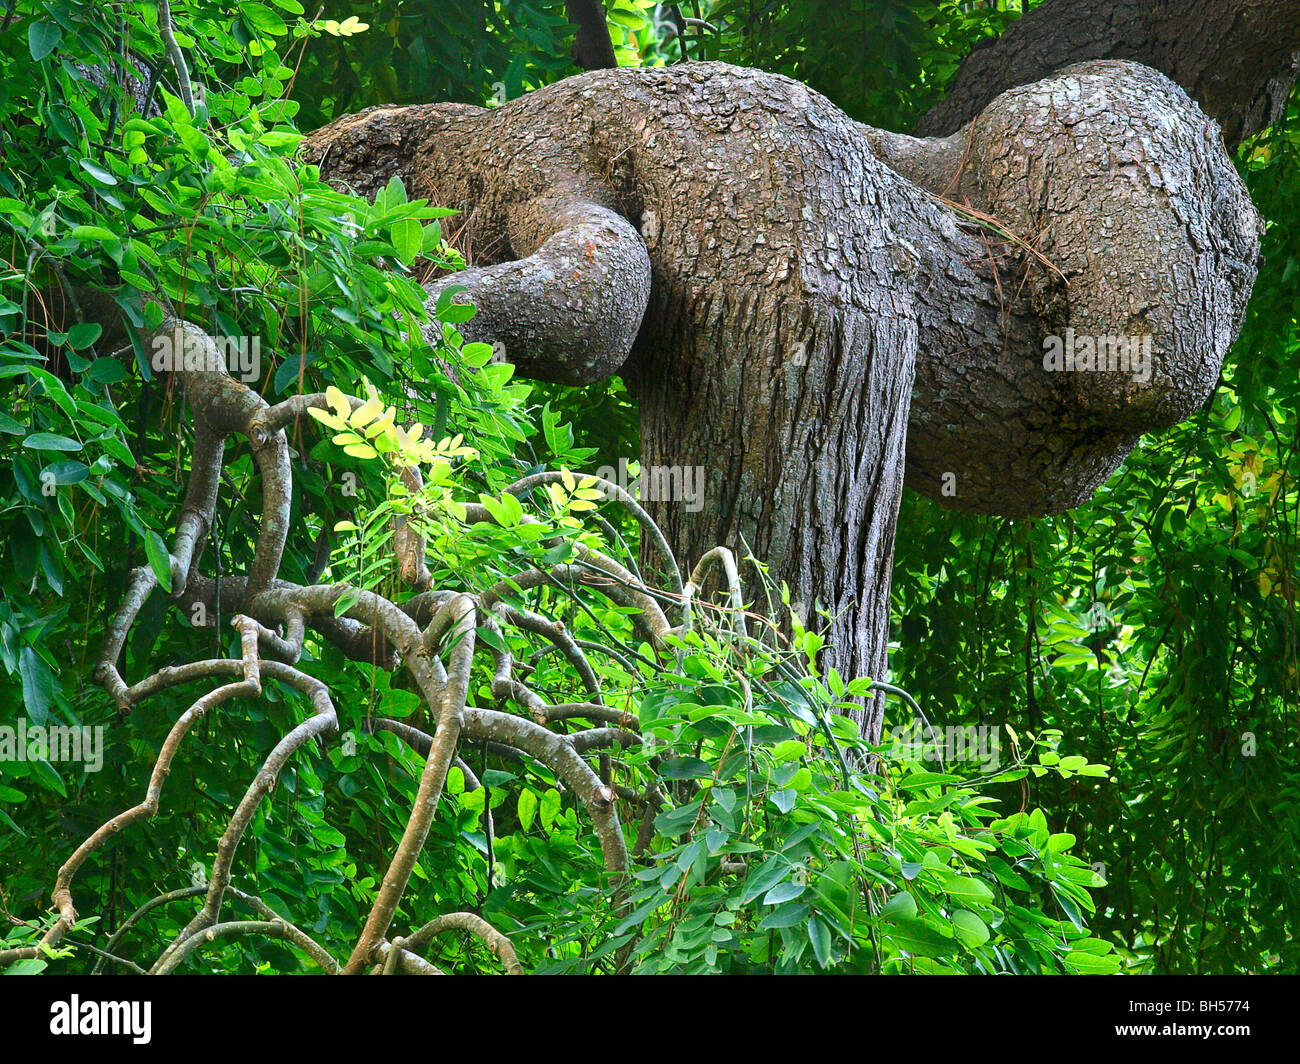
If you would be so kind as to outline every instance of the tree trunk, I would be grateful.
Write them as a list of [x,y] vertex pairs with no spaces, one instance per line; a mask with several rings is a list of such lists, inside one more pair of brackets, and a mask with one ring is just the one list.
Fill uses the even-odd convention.
[[[706,62],[665,69],[598,71],[572,78],[491,111],[452,105],[373,109],[318,131],[307,146],[331,179],[371,193],[398,171],[417,194],[462,209],[471,270],[427,285],[432,300],[448,283],[467,284],[479,314],[461,330],[470,338],[501,342],[522,375],[581,383],[620,371],[641,405],[644,468],[703,469],[703,508],[681,497],[646,501],[685,565],[719,542],[749,550],[790,586],[792,602],[830,613],[827,660],[846,675],[884,676],[893,539],[903,477],[946,504],[981,512],[1040,513],[1067,508],[1089,495],[1147,429],[1184,418],[1210,394],[1253,283],[1259,223],[1214,126],[1172,81],[1136,63],[1087,63],[996,98],[968,129],[928,142],[855,124],[824,98],[788,78]],[[1148,380],[1113,373],[1044,371],[1043,338],[1067,330],[1146,336],[1154,353]]]
[[612,41],[609,35],[602,0],[566,0],[565,9],[568,20],[577,27],[572,53],[574,59],[582,69],[588,70],[617,67]]

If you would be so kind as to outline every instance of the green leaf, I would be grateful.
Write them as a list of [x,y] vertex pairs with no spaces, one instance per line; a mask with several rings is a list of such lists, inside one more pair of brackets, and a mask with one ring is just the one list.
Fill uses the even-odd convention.
[[966,910],[959,910],[952,915],[952,922],[958,938],[968,947],[973,948],[983,945],[990,938],[990,931],[985,922],[976,914]]
[[550,829],[561,809],[561,797],[557,789],[551,788],[544,792],[541,799],[540,814],[542,825],[546,830]]
[[127,371],[123,363],[115,359],[107,357],[100,357],[91,362],[86,372],[87,376],[98,383],[105,384],[111,384],[119,382],[126,377]]
[[660,777],[667,779],[711,778],[713,769],[701,759],[693,757],[682,757],[661,764],[659,769]]
[[517,813],[521,828],[527,832],[531,827],[538,809],[538,799],[536,793],[530,789],[525,789],[519,795],[517,803]]
[[956,952],[959,944],[953,939],[949,939],[933,929],[920,919],[897,915],[883,924],[882,929],[884,937],[900,950],[912,955],[926,957],[942,957]]
[[36,450],[50,450],[67,452],[80,450],[82,445],[77,441],[65,436],[51,433],[35,433],[24,439],[24,446]]
[[283,36],[287,31],[286,23],[273,11],[261,3],[251,3],[246,0],[238,6],[239,13],[245,21],[255,32],[269,36]]
[[789,813],[793,807],[797,798],[797,792],[792,789],[784,789],[774,792],[771,796],[771,800],[782,813]]
[[761,921],[759,925],[759,930],[771,930],[794,926],[804,921],[809,912],[809,907],[802,903],[790,903],[779,907]]
[[461,355],[467,365],[475,368],[479,368],[488,364],[494,353],[492,346],[485,343],[476,342],[464,344],[461,350]]
[[110,186],[118,185],[117,179],[113,174],[97,163],[88,158],[79,160],[79,165],[93,178],[99,183]]
[[31,647],[23,647],[19,656],[19,670],[21,675],[24,705],[33,723],[41,727],[50,719],[49,711],[53,700],[55,680],[47,665]]
[[881,916],[892,915],[896,914],[902,917],[914,917],[917,912],[917,904],[913,895],[905,891],[892,897],[881,909]]
[[155,530],[147,530],[145,538],[146,554],[151,567],[161,586],[165,592],[170,593],[172,584],[171,560],[169,552],[161,536]]
[[1121,965],[1119,958],[1112,956],[1099,956],[1092,953],[1080,951],[1072,951],[1065,956],[1064,964],[1079,974],[1111,975],[1119,972]]
[[101,226],[91,225],[77,225],[70,230],[69,235],[77,239],[91,242],[113,240],[117,239],[117,234]]
[[779,857],[774,856],[770,858],[746,880],[741,898],[742,904],[747,904],[766,892],[790,874],[790,867]]
[[423,249],[423,231],[419,221],[408,218],[396,221],[390,227],[393,244],[402,263],[407,266],[412,265]]
[[766,893],[763,899],[763,905],[778,905],[793,900],[801,895],[806,889],[806,885],[797,883],[792,880],[788,880],[778,884]]
[[88,347],[98,339],[102,332],[102,326],[96,322],[89,323],[78,323],[70,328],[68,334],[68,345],[73,349],[78,350]]
[[1075,901],[1053,882],[1052,887],[1052,893],[1070,921],[1076,929],[1082,931],[1084,927],[1083,917]]
[[607,13],[608,21],[638,32],[647,25],[647,20],[637,13],[625,10],[616,9]]
[[974,878],[954,873],[948,873],[943,879],[943,889],[953,900],[967,904],[983,904],[992,901],[994,896],[993,891],[983,882]]
[[382,208],[385,212],[407,203],[407,194],[403,183],[399,175],[394,174],[384,189],[377,198],[376,208],[380,206],[379,200],[382,200]]
[[807,926],[809,940],[818,964],[824,969],[828,966],[831,954],[831,934],[825,923],[816,914],[809,918]]
[[60,27],[52,23],[44,21],[33,22],[28,31],[28,41],[30,54],[34,61],[39,62],[49,55],[58,44],[62,36],[62,31]]
[[58,462],[52,463],[41,472],[43,476],[47,475],[53,478],[54,483],[61,485],[70,485],[79,483],[87,478],[89,474],[89,468],[85,463],[75,460],[65,460]]

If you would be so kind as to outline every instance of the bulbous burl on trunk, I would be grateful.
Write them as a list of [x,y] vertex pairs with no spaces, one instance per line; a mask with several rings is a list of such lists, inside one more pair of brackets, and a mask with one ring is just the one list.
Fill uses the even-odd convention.
[[[894,528],[905,469],[909,484],[949,505],[984,513],[1029,514],[1061,510],[1087,497],[1147,430],[1184,418],[1206,399],[1240,323],[1256,269],[1259,222],[1214,125],[1172,80],[1139,64],[1101,61],[1075,66],[995,98],[970,125],[944,139],[924,140],[873,130],[849,119],[825,98],[784,77],[712,63],[584,73],[492,110],[445,104],[377,108],[340,120],[309,138],[308,150],[330,180],[371,194],[397,172],[414,194],[462,210],[459,239],[473,268],[428,285],[432,300],[447,283],[465,284],[480,313],[461,330],[472,339],[501,342],[522,375],[578,383],[621,372],[641,405],[644,466],[703,467],[704,507],[652,500],[651,511],[686,564],[717,543],[747,546],[804,606],[831,612],[828,659],[846,674],[884,676]],[[1045,371],[1044,340],[1077,336],[1132,337],[1152,353],[1147,372]]]

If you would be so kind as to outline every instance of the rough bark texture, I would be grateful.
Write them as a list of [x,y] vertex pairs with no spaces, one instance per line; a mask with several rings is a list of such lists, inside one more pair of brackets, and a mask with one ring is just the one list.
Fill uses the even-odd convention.
[[920,136],[945,136],[965,125],[1003,91],[1041,79],[1057,69],[1089,59],[1129,59],[1161,71],[1183,87],[1221,127],[1229,148],[1281,118],[1300,67],[1300,0],[1050,0],[1013,23],[1001,37],[975,49],[960,67],[946,97],[923,118],[915,132]]
[[[1257,269],[1259,219],[1225,153],[1216,128],[1170,80],[1136,63],[1092,62],[1066,68],[1049,79],[1003,93],[969,127],[946,139],[926,141],[886,134],[872,135],[882,156],[920,184],[996,217],[998,226],[1033,243],[1038,255],[1023,255],[997,233],[986,233],[994,256],[1012,255],[1016,269],[1001,271],[1007,311],[992,333],[985,322],[961,344],[962,309],[940,303],[926,320],[915,388],[908,444],[908,484],[948,506],[972,512],[1025,516],[1062,511],[1087,499],[1131,450],[1141,433],[1179,422],[1205,401],[1216,385],[1221,361],[1238,332]],[[1150,344],[1149,373],[1093,370],[1049,372],[1044,369],[1045,342],[1073,337]]]
[[[330,179],[371,194],[398,171],[419,195],[463,209],[461,240],[475,269],[428,285],[431,300],[449,283],[467,283],[481,314],[462,330],[473,339],[500,340],[522,373],[576,382],[621,371],[642,406],[643,466],[704,467],[705,507],[694,513],[678,500],[649,504],[686,565],[716,543],[747,544],[810,612],[815,602],[832,613],[831,661],[849,673],[883,676],[893,535],[907,449],[910,479],[946,504],[984,512],[1038,513],[1065,508],[1085,498],[1130,449],[1139,433],[1184,417],[1206,398],[1239,322],[1255,271],[1257,220],[1215,128],[1175,84],[1136,64],[1094,62],[995,99],[971,130],[934,142],[882,133],[853,122],[823,97],[784,77],[707,62],[665,69],[600,71],[570,79],[493,110],[444,105],[373,109],[318,131],[308,146]],[[1152,336],[1155,369],[1146,385],[1113,374],[1044,372],[1043,337],[1066,327]],[[996,232],[954,209],[942,196],[1000,218]]]

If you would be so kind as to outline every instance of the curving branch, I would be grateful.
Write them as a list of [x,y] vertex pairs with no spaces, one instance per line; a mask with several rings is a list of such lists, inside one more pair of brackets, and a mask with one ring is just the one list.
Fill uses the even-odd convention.
[[308,936],[295,926],[279,918],[273,920],[257,921],[232,921],[212,925],[200,934],[193,935],[186,939],[164,959],[160,961],[153,974],[170,974],[195,951],[214,942],[249,934],[261,934],[274,938],[284,939],[296,946],[313,959],[328,974],[337,974],[339,970],[337,962]]
[[[373,952],[386,935],[431,825],[462,728],[474,649],[477,606],[469,596],[456,595],[443,606],[430,624],[430,631],[444,625],[454,638],[445,682],[437,685],[438,701],[435,706],[437,730],[422,773],[412,813],[396,852],[384,877],[366,924],[343,971],[354,975],[374,959]],[[421,645],[414,653],[427,654]]]
[[735,620],[737,633],[742,640],[748,637],[742,586],[733,552],[725,546],[718,546],[705,553],[699,560],[684,590],[685,601],[684,605],[683,630],[689,630],[691,621],[691,609],[695,594],[704,588],[710,569],[715,566],[722,570],[732,616]]
[[524,974],[513,946],[506,936],[476,914],[467,912],[459,912],[436,917],[403,940],[403,948],[412,951],[423,950],[437,935],[451,931],[461,931],[475,936],[497,957],[511,976]]
[[468,708],[464,711],[463,730],[465,738],[499,743],[518,749],[550,767],[579,798],[587,809],[600,842],[606,868],[617,879],[627,868],[627,852],[615,805],[616,793],[601,780],[579,754],[568,736],[558,734],[536,723],[514,715],[490,710]]
[[396,959],[393,969],[402,974],[417,975],[445,975],[445,973],[417,954],[385,939],[375,950],[379,960],[376,965],[381,971],[390,972],[388,961],[395,953]]
[[[204,894],[208,888],[202,886],[190,886],[161,894],[147,901],[128,916],[112,935],[92,970],[91,975],[100,973],[105,957],[110,957],[122,938],[151,910],[175,901],[185,900]],[[225,892],[268,920],[286,922],[260,898],[246,893],[230,886]],[[328,952],[313,942],[316,954],[328,956]],[[299,931],[298,935],[306,938],[305,934]],[[142,970],[141,974],[149,974]]]
[[219,843],[204,905],[160,959],[154,969],[159,970],[165,966],[172,952],[181,948],[185,941],[215,925],[224,896],[230,885],[231,869],[238,844],[261,802],[274,786],[284,765],[293,754],[312,738],[336,733],[338,729],[337,715],[327,687],[321,682],[278,663],[265,662],[263,667],[268,675],[285,681],[309,697],[317,713],[286,734],[267,757],[232,817]]
[[1000,37],[975,48],[958,69],[945,98],[925,115],[915,130],[918,136],[946,136],[972,120],[1000,93],[1043,78],[1071,64],[1096,58],[1136,61],[1172,77],[1220,126],[1229,149],[1282,117],[1300,66],[1300,3],[1295,0],[1049,0],[1012,23]]
[[246,617],[236,616],[230,623],[240,631],[243,653],[240,665],[243,676],[241,681],[223,686],[199,698],[176,721],[165,740],[150,778],[145,797],[140,803],[106,822],[85,840],[59,870],[51,899],[60,916],[41,941],[52,948],[76,923],[76,914],[71,888],[76,873],[91,854],[123,829],[138,820],[151,818],[156,814],[163,785],[170,772],[171,763],[185,736],[194,724],[212,709],[233,698],[259,695],[261,691],[261,663],[258,657],[256,629]]

